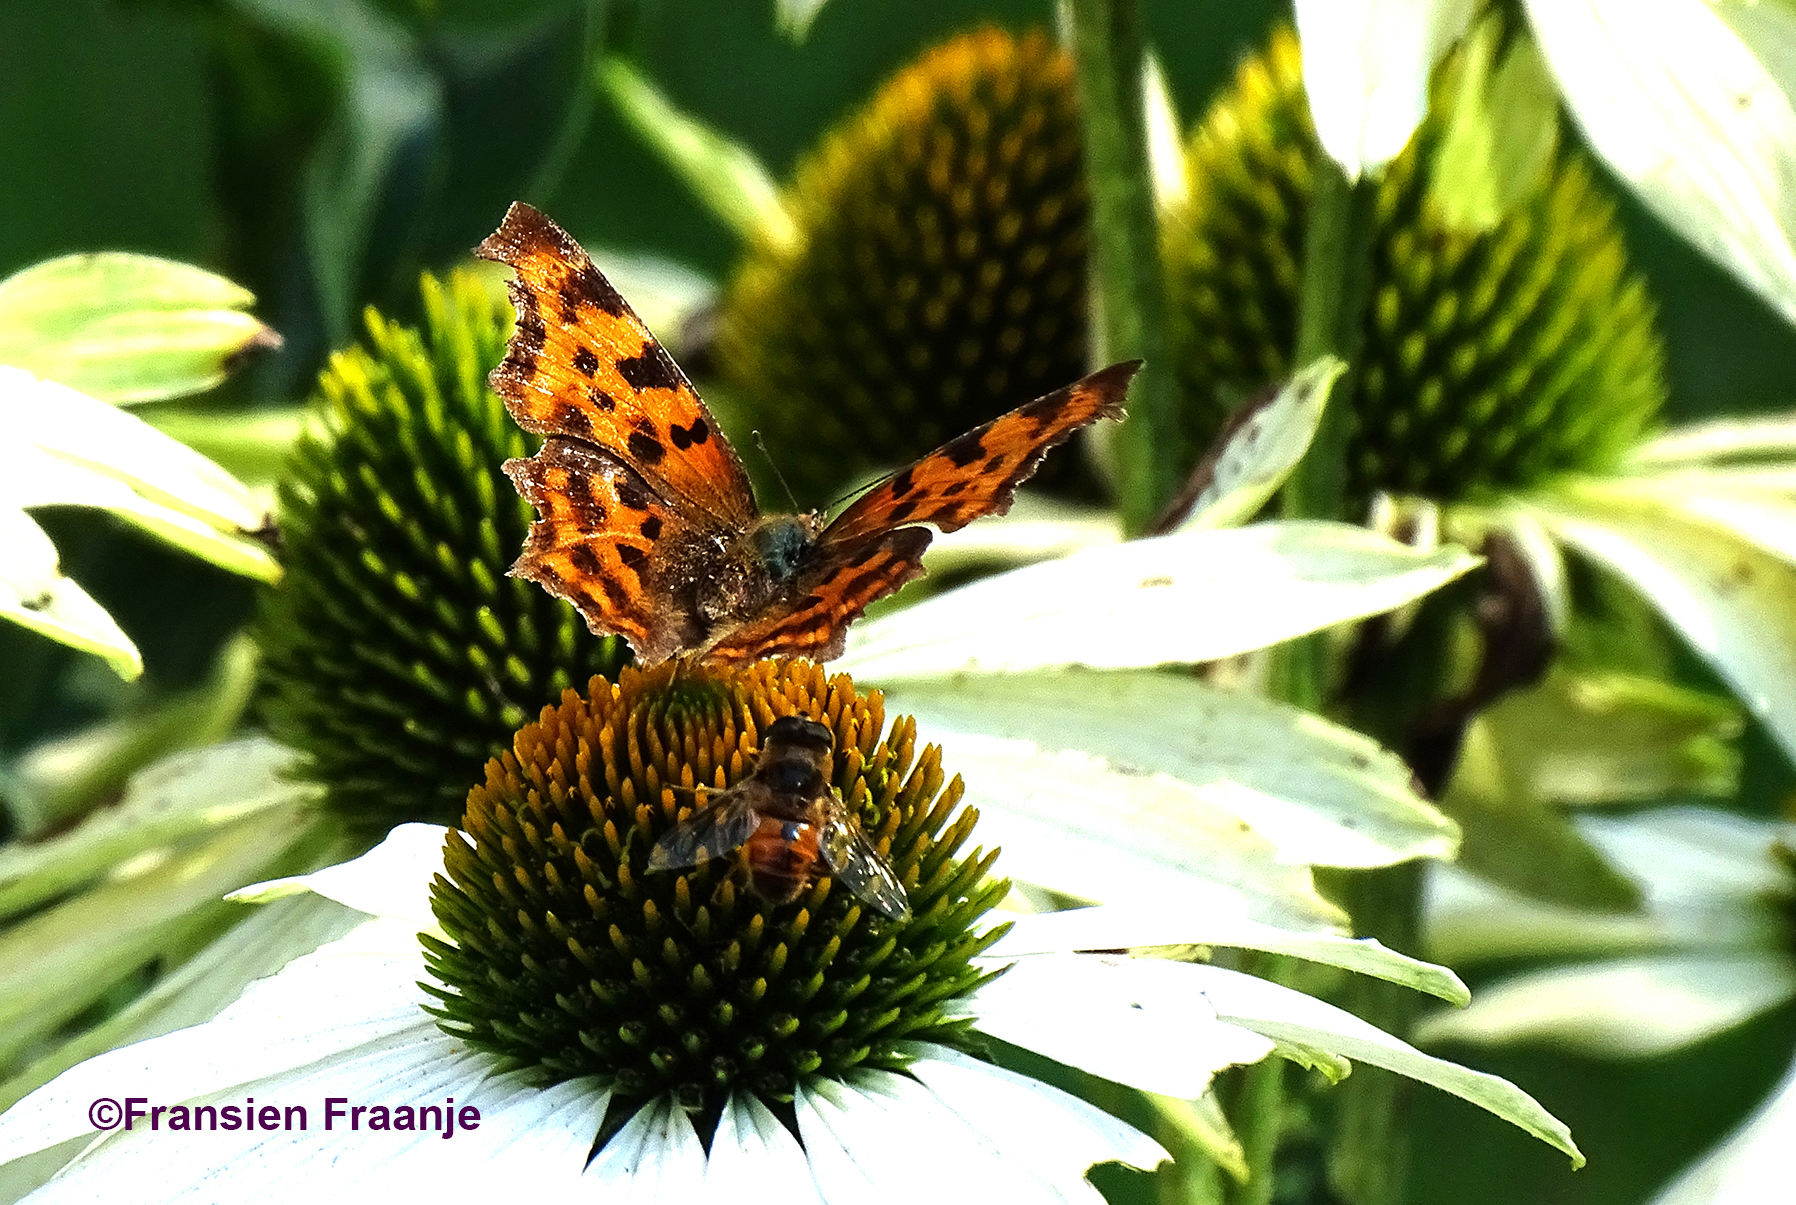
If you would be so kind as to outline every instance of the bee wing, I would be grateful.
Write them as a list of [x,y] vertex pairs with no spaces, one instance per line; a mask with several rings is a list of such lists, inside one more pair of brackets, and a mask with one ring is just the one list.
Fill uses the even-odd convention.
[[719,857],[743,845],[755,831],[761,820],[748,795],[731,790],[723,792],[683,822],[662,835],[650,852],[647,868],[650,872],[693,866],[705,858]]
[[906,892],[888,863],[877,851],[841,805],[827,808],[820,843],[820,853],[832,876],[862,900],[892,920],[906,920],[912,915]]

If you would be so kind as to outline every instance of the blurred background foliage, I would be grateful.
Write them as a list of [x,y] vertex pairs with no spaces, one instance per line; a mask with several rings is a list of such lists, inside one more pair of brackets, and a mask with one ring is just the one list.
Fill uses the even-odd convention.
[[[203,412],[275,410],[308,396],[328,353],[360,336],[363,306],[421,326],[418,274],[458,265],[516,197],[531,200],[588,244],[666,257],[724,286],[743,259],[744,246],[633,132],[593,82],[601,50],[626,52],[675,105],[744,143],[783,181],[829,126],[868,99],[887,76],[944,36],[987,20],[1016,30],[1054,21],[1046,0],[944,0],[924,6],[841,0],[827,6],[802,44],[776,32],[770,2],[577,3],[547,0],[67,0],[54,8],[0,1],[0,277],[55,254],[104,248],[148,252],[204,266],[254,290],[259,314],[286,342],[198,404]],[[1781,1072],[1796,1031],[1796,1009],[1786,1007],[1692,1050],[1645,1063],[1609,1064],[1539,1053],[1449,1052],[1521,1083],[1572,1126],[1592,1163],[1574,1176],[1555,1153],[1442,1094],[1416,1096],[1414,1200],[1636,1202],[1743,1116]],[[128,687],[98,660],[0,624],[0,761],[92,723],[148,713],[216,676],[223,648],[254,610],[254,586],[137,534],[100,512],[42,512],[65,565],[139,642],[147,672]],[[1655,293],[1667,349],[1668,421],[1796,406],[1796,332],[1617,190],[1613,190],[1633,262]],[[1274,0],[1144,0],[1145,23],[1187,130],[1236,68],[1290,12]],[[1747,736],[1742,807],[1771,814],[1789,801],[1789,772],[1760,733]],[[1108,1168],[1100,1180],[1127,1193],[1134,1178]],[[1690,663],[1682,671],[1700,685],[1714,682]]]

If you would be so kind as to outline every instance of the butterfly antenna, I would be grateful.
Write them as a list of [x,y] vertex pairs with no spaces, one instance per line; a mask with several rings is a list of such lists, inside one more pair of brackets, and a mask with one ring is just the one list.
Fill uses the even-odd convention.
[[793,511],[798,513],[801,509],[794,494],[775,460],[767,449],[763,436],[759,430],[754,430],[751,434],[756,445],[769,465],[776,478],[787,495]]

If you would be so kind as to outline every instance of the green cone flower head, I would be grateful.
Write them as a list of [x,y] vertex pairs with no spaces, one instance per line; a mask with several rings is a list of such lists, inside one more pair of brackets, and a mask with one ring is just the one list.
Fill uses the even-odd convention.
[[[1378,184],[1372,268],[1355,389],[1348,466],[1350,496],[1361,501],[1378,489],[1453,500],[1497,490],[1526,488],[1559,471],[1604,469],[1654,421],[1665,391],[1653,306],[1642,281],[1629,268],[1611,204],[1579,156],[1559,154],[1532,191],[1482,234],[1449,228],[1430,199],[1426,167],[1446,130],[1436,113]],[[1290,371],[1312,167],[1321,154],[1309,119],[1296,37],[1281,30],[1265,54],[1247,61],[1188,142],[1189,202],[1166,221],[1164,240],[1192,464],[1234,404]]]
[[[945,1017],[943,1003],[968,993],[986,977],[968,962],[998,936],[969,928],[1009,887],[987,876],[996,852],[958,857],[977,815],[959,807],[960,780],[945,785],[937,748],[916,749],[914,722],[900,718],[887,729],[880,695],[859,695],[845,674],[829,678],[808,661],[764,661],[734,672],[668,662],[644,673],[625,668],[616,685],[595,677],[585,699],[571,692],[518,733],[512,751],[488,763],[485,783],[469,793],[463,838],[453,833],[432,906],[454,946],[425,938],[444,1029],[476,1046],[546,1070],[556,1080],[595,1075],[615,1089],[614,1118],[626,1117],[648,1098],[668,1094],[708,1131],[732,1089],[750,1090],[777,1108],[802,1076],[905,1065],[898,1043],[908,1039],[966,1046],[968,1022]],[[660,836],[715,796],[693,789],[733,786],[753,772],[763,732],[781,715],[800,715],[827,725],[834,738],[832,786],[908,892],[911,916],[891,921],[828,878],[819,878],[790,903],[772,904],[749,890],[740,857],[728,853],[686,869],[648,871],[648,854]]]
[[[800,167],[785,199],[799,233],[789,243],[765,239],[751,248],[722,306],[718,347],[720,366],[802,500],[819,500],[857,474],[906,462],[992,417],[1076,379],[1085,372],[1087,200],[1071,60],[1040,31],[1018,37],[987,27],[939,45],[894,76],[864,109],[844,121]],[[1076,472],[1076,458],[1063,457],[1044,466],[1047,474]]]
[[527,581],[504,576],[525,538],[533,514],[500,470],[503,461],[531,450],[485,379],[502,354],[513,316],[471,273],[456,273],[445,286],[427,275],[422,284],[427,330],[421,334],[368,311],[368,343],[335,354],[320,378],[315,428],[298,442],[279,495],[285,581],[267,597],[259,625],[267,687],[262,710],[274,735],[304,753],[304,773],[327,786],[329,799],[352,826],[372,834],[408,819],[452,823],[481,764],[508,745],[515,729],[574,682],[617,669],[626,652],[617,640],[592,636],[574,612]]

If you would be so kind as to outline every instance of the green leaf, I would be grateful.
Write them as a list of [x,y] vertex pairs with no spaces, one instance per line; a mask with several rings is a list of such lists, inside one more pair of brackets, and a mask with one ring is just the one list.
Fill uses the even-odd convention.
[[1676,794],[1730,796],[1737,787],[1742,758],[1734,743],[1744,727],[1740,710],[1731,700],[1652,679],[1620,673],[1580,674],[1556,667],[1540,685],[1508,695],[1481,716],[1508,767],[1507,778],[1525,783],[1537,798],[1558,803],[1601,804],[1648,801]]
[[319,823],[310,809],[297,801],[304,789],[283,782],[289,802],[218,827],[210,837],[160,858],[147,858],[82,894],[35,914],[0,935],[0,1065],[11,1060],[84,1010],[134,969],[235,919],[221,897],[228,891],[262,876]]
[[440,81],[425,65],[415,36],[370,0],[231,0],[232,6],[265,29],[301,44],[308,56],[326,63],[342,88],[302,172],[300,198],[308,257],[330,346],[348,343],[375,215],[391,172],[405,149],[440,122],[443,103]]
[[126,404],[188,395],[216,386],[250,352],[279,347],[279,336],[245,311],[253,304],[254,296],[225,279],[181,263],[130,253],[93,253],[61,257],[25,269],[0,282],[0,364],[15,366],[108,402]]
[[1402,606],[1465,573],[1481,561],[1456,545],[1420,550],[1342,522],[1302,521],[1168,535],[1086,550],[975,582],[852,628],[842,669],[875,682],[970,672],[1019,672],[1075,665],[1124,669],[1212,661]]
[[[1456,826],[1415,792],[1409,767],[1369,738],[1306,712],[1249,694],[1210,687],[1192,678],[1155,673],[1070,673],[995,675],[900,682],[885,691],[889,710],[914,715],[924,736],[955,732],[1029,743],[1045,757],[1076,749],[1102,761],[1124,780],[1162,775],[1190,789],[1163,793],[1168,813],[1141,812],[1145,798],[1126,805],[1131,816],[1069,816],[1081,824],[1111,825],[1116,840],[1148,846],[1172,841],[1188,808],[1201,807],[1234,817],[1271,842],[1281,863],[1366,868],[1423,857],[1451,858],[1459,843]],[[944,749],[958,756],[957,738],[943,735]],[[1202,863],[1202,849],[1191,850],[1192,861]]]
[[1480,721],[1468,728],[1456,770],[1440,806],[1459,823],[1465,836],[1458,861],[1464,868],[1526,896],[1563,905],[1618,911],[1633,909],[1641,903],[1637,886],[1607,863],[1567,819],[1540,799],[1527,778],[1525,747],[1507,752],[1497,743],[1489,726]]
[[137,412],[156,429],[206,457],[248,486],[270,485],[279,479],[290,451],[304,426],[307,407],[299,406],[231,412],[204,412],[182,407],[156,406]]
[[713,212],[722,221],[746,240],[763,237],[783,246],[796,238],[796,231],[780,197],[778,186],[751,150],[681,110],[627,60],[611,56],[596,66],[596,85],[610,97],[628,123]]
[[1244,1151],[1213,1091],[1207,1091],[1194,1102],[1151,1093],[1142,1093],[1143,1099],[1160,1124],[1154,1128],[1163,1143],[1170,1138],[1203,1154],[1239,1183],[1245,1183],[1249,1177]]
[[[130,776],[154,761],[183,749],[210,744],[227,736],[241,718],[256,684],[256,649],[248,638],[240,635],[225,643],[205,681],[192,688],[169,696],[143,691],[125,701],[120,716],[31,746],[6,768],[4,793],[16,834],[36,838],[48,830],[64,828],[103,801],[113,800]],[[0,917],[39,901],[16,896],[8,869],[12,851],[0,846]],[[41,852],[48,847],[42,843],[13,849]],[[46,889],[51,896],[65,888],[54,884]]]

